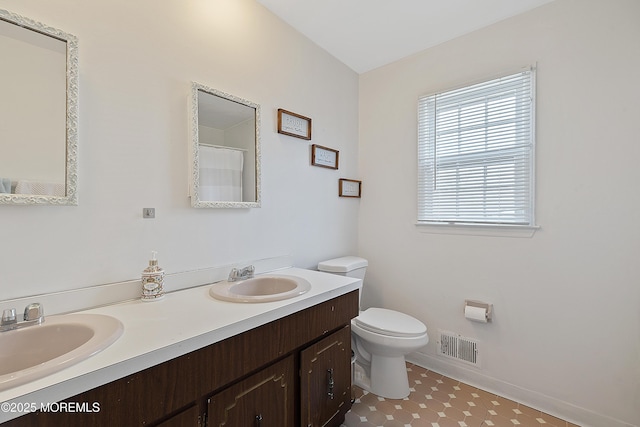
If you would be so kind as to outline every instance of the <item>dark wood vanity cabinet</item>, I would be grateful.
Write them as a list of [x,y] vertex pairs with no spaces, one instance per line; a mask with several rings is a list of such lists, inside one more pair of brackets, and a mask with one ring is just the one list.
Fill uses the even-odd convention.
[[350,346],[350,320],[358,315],[358,291],[353,291],[261,326],[67,399],[71,404],[99,404],[98,412],[35,412],[4,423],[3,427],[145,426],[156,427],[339,427],[351,405]]

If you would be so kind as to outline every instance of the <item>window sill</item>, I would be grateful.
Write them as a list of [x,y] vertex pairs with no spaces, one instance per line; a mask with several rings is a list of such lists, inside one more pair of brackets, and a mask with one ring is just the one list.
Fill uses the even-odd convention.
[[453,223],[418,222],[415,227],[421,232],[433,234],[462,235],[497,237],[531,238],[541,226],[505,225],[501,225]]

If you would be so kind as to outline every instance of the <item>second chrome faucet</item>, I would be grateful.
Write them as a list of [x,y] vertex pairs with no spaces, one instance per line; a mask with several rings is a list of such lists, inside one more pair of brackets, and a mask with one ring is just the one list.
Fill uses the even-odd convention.
[[240,280],[244,280],[248,279],[253,278],[255,272],[255,268],[252,264],[248,266],[241,269],[233,268],[230,272],[227,281],[231,282]]

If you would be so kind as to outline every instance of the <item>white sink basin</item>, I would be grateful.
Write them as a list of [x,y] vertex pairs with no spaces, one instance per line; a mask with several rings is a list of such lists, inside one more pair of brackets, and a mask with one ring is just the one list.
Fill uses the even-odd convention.
[[213,285],[210,290],[210,295],[217,299],[227,301],[248,303],[278,301],[295,297],[303,294],[311,289],[311,285],[307,280],[297,276],[281,275],[264,275],[245,280],[232,282],[226,281],[220,282]]
[[94,314],[70,314],[46,317],[44,323],[6,332],[0,333],[0,391],[43,377],[77,363],[97,353],[110,345],[120,337],[123,331],[123,326],[120,321],[110,316]]

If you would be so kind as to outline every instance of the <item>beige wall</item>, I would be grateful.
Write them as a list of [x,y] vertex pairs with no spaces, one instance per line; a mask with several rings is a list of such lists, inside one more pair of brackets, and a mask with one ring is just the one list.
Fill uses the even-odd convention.
[[[168,274],[291,253],[297,267],[313,267],[321,259],[356,250],[358,202],[338,198],[338,178],[357,176],[357,74],[292,29],[253,0],[124,1],[40,0],[0,1],[0,7],[76,35],[79,41],[79,206],[0,206],[0,300],[138,278],[152,250],[158,251],[159,262]],[[189,100],[192,80],[262,105],[262,209],[191,209],[188,195]],[[314,126],[312,142],[276,133],[277,108],[284,108],[312,118]],[[334,171],[310,166],[310,143],[324,145],[340,150],[340,170]],[[156,219],[142,218],[143,207],[156,207]]]
[[[640,425],[640,309],[639,263],[640,159],[640,88],[637,77],[640,66],[640,1],[558,0],[539,8],[360,76],[360,170],[365,188],[359,220],[359,253],[370,260],[362,302],[405,311],[428,324],[431,340],[427,348],[414,358],[426,366],[574,420],[584,425],[603,426]],[[537,63],[537,113],[536,184],[538,233],[528,238],[426,233],[416,227],[416,104],[419,95],[479,80]],[[435,356],[438,329],[480,340],[481,365],[479,369]],[[462,312],[465,299],[481,299],[495,304],[495,321],[486,325],[465,321]]]

